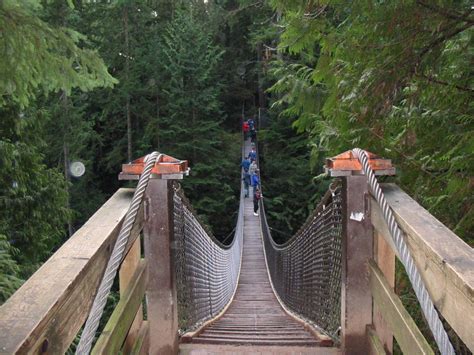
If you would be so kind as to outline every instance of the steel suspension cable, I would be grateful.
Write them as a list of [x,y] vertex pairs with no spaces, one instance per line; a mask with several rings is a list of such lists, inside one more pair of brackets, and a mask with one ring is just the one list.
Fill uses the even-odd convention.
[[398,253],[403,264],[408,274],[409,278],[422,309],[429,326],[432,332],[441,354],[455,354],[453,347],[444,328],[419,272],[416,266],[405,241],[403,234],[396,221],[392,211],[388,204],[372,169],[369,164],[369,159],[367,154],[363,149],[356,148],[351,150],[361,163],[365,174],[368,178],[370,188],[377,202],[382,209],[383,214]]
[[145,157],[145,166],[132,199],[130,207],[125,216],[121,229],[105,271],[95,298],[75,354],[84,355],[89,354],[91,349],[94,338],[111,288],[118,269],[123,258],[123,254],[129,239],[131,230],[133,226],[147,186],[151,175],[151,171],[156,162],[162,154],[154,152]]

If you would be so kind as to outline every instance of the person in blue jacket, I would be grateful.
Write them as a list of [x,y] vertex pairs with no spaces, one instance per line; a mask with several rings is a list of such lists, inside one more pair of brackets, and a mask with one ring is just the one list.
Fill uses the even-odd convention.
[[259,169],[258,169],[254,172],[256,173],[252,175],[251,179],[251,183],[254,189],[254,190],[260,186],[259,173]]
[[251,163],[248,157],[245,157],[241,164],[241,167],[245,170],[243,171],[248,172],[249,170],[249,168]]
[[250,152],[249,152],[248,156],[251,162],[255,161],[256,159],[257,154],[254,146]]

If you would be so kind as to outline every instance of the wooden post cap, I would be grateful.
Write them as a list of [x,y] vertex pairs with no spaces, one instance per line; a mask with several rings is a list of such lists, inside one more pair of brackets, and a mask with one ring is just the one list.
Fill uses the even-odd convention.
[[[182,179],[184,175],[188,175],[190,170],[187,160],[179,160],[168,155],[163,154],[160,155],[151,171],[151,178],[166,179]],[[127,164],[122,164],[122,170],[119,175],[119,180],[138,180],[143,171],[145,164],[145,157],[141,157],[135,160],[134,160]]]
[[[325,170],[331,177],[358,175],[363,175],[362,166],[351,150],[349,150],[334,157],[326,159]],[[370,152],[367,152],[369,159],[369,165],[377,176],[388,175],[395,175],[396,171],[392,164],[390,159],[384,159]]]

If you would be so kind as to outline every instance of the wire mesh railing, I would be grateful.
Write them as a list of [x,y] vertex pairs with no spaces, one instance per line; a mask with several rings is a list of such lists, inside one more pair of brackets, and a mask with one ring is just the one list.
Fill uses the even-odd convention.
[[[240,268],[243,242],[243,202],[240,206],[233,242],[228,245],[221,244],[198,220],[195,213],[178,185],[176,185],[174,193],[174,233],[176,246],[175,259],[178,305],[179,328],[181,333],[195,330],[207,321],[217,316],[231,300],[236,290]],[[241,201],[243,197],[243,192],[241,188]]]
[[335,340],[339,340],[338,332],[340,328],[341,296],[341,262],[342,221],[341,190],[339,184],[334,183],[315,210],[309,217],[297,233],[284,244],[276,244],[272,238],[265,214],[263,203],[261,203],[261,218],[265,252],[267,264],[273,287],[280,301],[292,312]]

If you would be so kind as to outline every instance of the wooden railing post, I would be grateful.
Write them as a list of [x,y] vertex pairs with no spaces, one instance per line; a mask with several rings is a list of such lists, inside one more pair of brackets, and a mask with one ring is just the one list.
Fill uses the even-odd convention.
[[363,354],[370,354],[369,345],[366,333],[366,326],[372,324],[372,300],[370,288],[368,263],[373,254],[373,231],[370,219],[367,178],[363,176],[347,176],[342,179],[343,183],[343,213],[342,258],[341,315],[341,340],[344,353]]
[[[163,154],[161,154],[151,171],[152,175],[145,192],[144,201],[144,223],[143,230],[145,258],[147,262],[148,272],[148,280],[146,290],[146,303],[147,325],[146,329],[149,333],[148,342],[148,354],[173,355],[178,353],[178,322],[177,299],[173,250],[174,226],[173,180],[181,179],[188,174],[188,163]],[[125,180],[138,180],[144,168],[146,157],[142,157],[122,166],[122,171],[118,179]]]
[[147,317],[149,324],[150,337],[149,354],[169,355],[178,353],[178,327],[177,300],[172,250],[173,238],[173,203],[172,180],[151,179],[145,194],[145,211],[144,238],[145,256],[148,262],[148,271],[149,279],[146,293],[147,307]]
[[[374,258],[374,234],[371,219],[369,187],[367,178],[361,171],[362,167],[352,152],[348,151],[333,158],[327,159],[326,168],[331,177],[342,177],[342,224],[342,272],[341,295],[341,345],[343,353],[350,354],[371,354],[371,344],[369,339],[370,331],[376,325],[385,335],[384,339],[391,338],[381,322],[374,322],[374,313],[370,283],[369,261]],[[369,152],[370,158],[369,162],[378,175],[393,175],[394,171],[389,160],[380,159]],[[377,257],[385,252],[384,246],[380,244],[375,244]],[[391,339],[383,342],[391,352]]]

